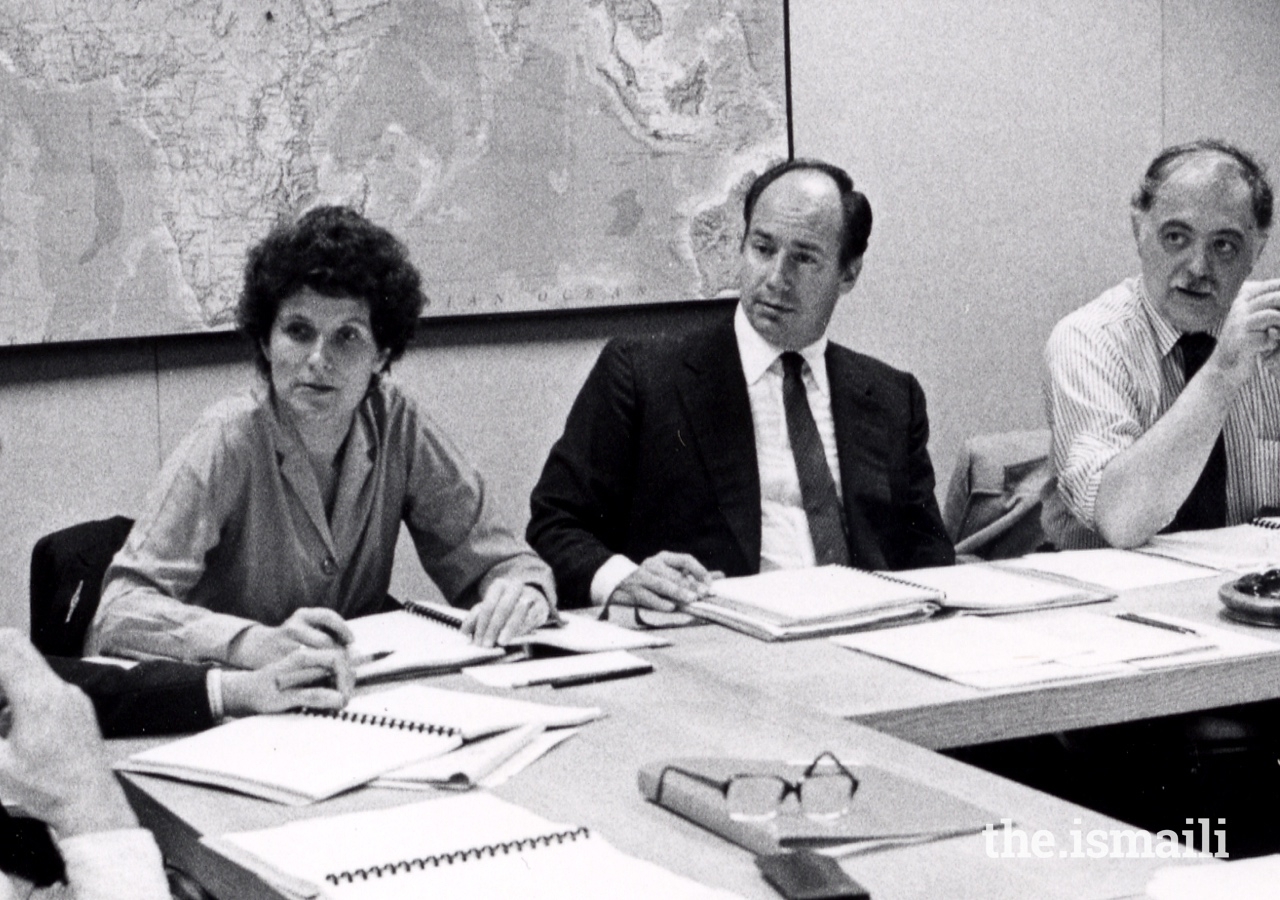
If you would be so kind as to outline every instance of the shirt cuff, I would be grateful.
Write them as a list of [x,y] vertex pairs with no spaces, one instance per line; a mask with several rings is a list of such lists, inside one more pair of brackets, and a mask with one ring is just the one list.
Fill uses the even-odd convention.
[[216,724],[226,717],[223,688],[223,674],[220,668],[214,667],[208,670],[206,681],[206,687],[211,719]]
[[604,605],[621,582],[638,570],[639,565],[623,555],[615,554],[608,559],[596,572],[592,579],[590,587],[590,595],[592,603],[596,605]]
[[170,896],[160,853],[152,835],[144,829],[137,828],[78,835],[57,841],[65,863],[68,882],[78,900],[167,900]]

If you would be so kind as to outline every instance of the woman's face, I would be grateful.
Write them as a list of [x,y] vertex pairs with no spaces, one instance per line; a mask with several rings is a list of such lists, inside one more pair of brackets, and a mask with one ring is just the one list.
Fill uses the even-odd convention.
[[329,297],[305,287],[281,302],[265,352],[270,368],[271,383],[278,402],[301,424],[329,424],[343,428],[348,427],[353,414],[366,392],[372,376],[381,370],[389,352],[379,349],[374,341],[368,303],[348,297]]

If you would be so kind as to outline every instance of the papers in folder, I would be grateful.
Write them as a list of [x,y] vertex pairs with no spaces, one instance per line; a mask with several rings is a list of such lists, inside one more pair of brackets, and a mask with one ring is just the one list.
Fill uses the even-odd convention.
[[721,579],[713,583],[713,595],[686,607],[689,612],[765,640],[781,640],[822,635],[927,617],[938,610],[942,596],[940,591],[877,573],[839,566],[827,566],[803,569],[779,570],[752,576]]
[[930,616],[942,609],[964,610],[980,614],[997,614],[1097,602],[1112,596],[1084,585],[1039,577],[1031,572],[1014,572],[984,563],[896,572],[871,572],[836,566],[776,571],[754,576],[724,579],[713,583],[714,596],[688,607],[693,613],[767,640],[811,637],[916,621]]
[[1241,646],[1231,633],[1168,616],[1148,615],[1150,619],[1194,630],[1193,634],[1121,620],[1114,616],[1083,611],[1069,611],[1019,622],[963,617],[934,621],[907,628],[831,638],[839,645],[978,688],[1004,688],[1028,684],[1120,674],[1142,668],[1194,661],[1216,653],[1271,652],[1271,645],[1251,638],[1258,646]]

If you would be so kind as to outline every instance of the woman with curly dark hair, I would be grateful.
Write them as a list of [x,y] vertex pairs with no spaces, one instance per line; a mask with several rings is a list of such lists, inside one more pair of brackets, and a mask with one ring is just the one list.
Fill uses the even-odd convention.
[[261,668],[300,646],[346,645],[352,636],[344,620],[377,611],[384,605],[400,524],[406,524],[425,570],[452,604],[473,607],[462,628],[480,645],[506,641],[547,621],[555,601],[551,573],[526,544],[496,522],[486,502],[483,482],[429,417],[383,375],[408,345],[425,300],[405,247],[388,232],[345,207],[320,207],[273,231],[249,253],[238,313],[239,326],[252,343],[264,384],[248,394],[214,405],[168,460],[138,522],[105,576],[101,603],[88,643],[91,651],[133,656],[219,661],[244,668]]

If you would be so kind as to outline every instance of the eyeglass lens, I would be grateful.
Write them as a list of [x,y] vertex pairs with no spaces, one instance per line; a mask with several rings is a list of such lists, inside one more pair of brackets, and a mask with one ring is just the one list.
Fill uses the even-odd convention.
[[[789,788],[788,782],[774,776],[739,776],[731,781],[728,787],[726,801],[730,817],[740,821],[759,821],[775,817]],[[817,820],[835,818],[847,813],[854,790],[853,781],[847,774],[837,772],[813,774],[801,782],[798,788],[800,811],[806,817]]]

